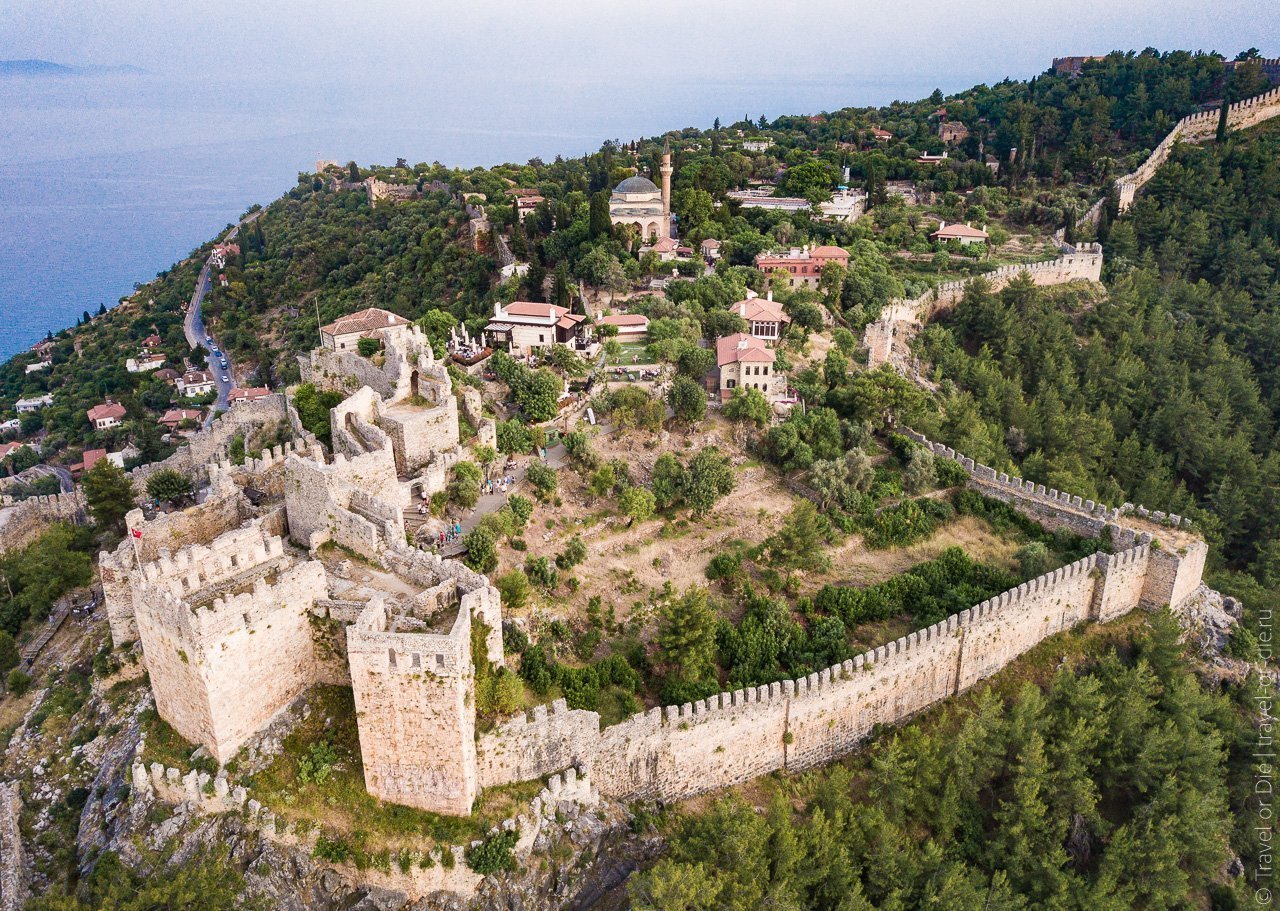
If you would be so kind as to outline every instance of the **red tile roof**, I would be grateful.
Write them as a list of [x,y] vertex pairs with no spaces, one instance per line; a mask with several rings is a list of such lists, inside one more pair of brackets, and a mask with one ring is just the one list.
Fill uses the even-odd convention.
[[87,411],[88,418],[95,423],[100,420],[110,418],[122,419],[126,414],[126,409],[118,403],[109,402],[95,406]]
[[87,471],[91,469],[99,461],[107,456],[107,450],[104,448],[98,449],[86,450],[83,455],[82,470]]
[[984,239],[988,238],[988,233],[965,224],[956,223],[942,226],[929,236],[945,239],[952,238],[973,238]]
[[739,301],[731,305],[730,310],[748,322],[755,321],[789,323],[792,319],[784,312],[780,303],[759,297],[755,297]]
[[641,314],[618,314],[602,317],[598,322],[605,325],[611,325],[621,327],[634,327],[638,326],[647,328],[649,321],[648,317]]
[[720,338],[716,341],[717,364],[722,367],[732,363],[747,362],[774,363],[776,356],[775,352],[767,347],[763,341],[745,333],[738,333]]
[[197,409],[189,409],[178,408],[174,409],[170,409],[159,419],[158,423],[169,425],[175,425],[185,420],[200,421],[203,415],[201,411]]
[[340,318],[321,328],[322,332],[331,335],[345,335],[358,332],[362,333],[389,326],[408,325],[410,320],[380,308],[369,308]]
[[503,314],[507,316],[519,316],[549,318],[553,316],[557,319],[570,311],[565,308],[546,303],[515,301],[502,308]]
[[250,401],[270,395],[271,393],[270,389],[266,387],[260,387],[242,388],[238,387],[232,389],[228,394],[228,402],[232,403],[243,400]]

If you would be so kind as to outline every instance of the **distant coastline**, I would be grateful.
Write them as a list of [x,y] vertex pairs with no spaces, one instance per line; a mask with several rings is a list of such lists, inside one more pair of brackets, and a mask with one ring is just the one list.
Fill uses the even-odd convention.
[[146,73],[144,69],[130,65],[97,65],[75,66],[37,59],[21,59],[19,60],[0,60],[0,78],[9,77],[69,77],[107,75],[142,75]]

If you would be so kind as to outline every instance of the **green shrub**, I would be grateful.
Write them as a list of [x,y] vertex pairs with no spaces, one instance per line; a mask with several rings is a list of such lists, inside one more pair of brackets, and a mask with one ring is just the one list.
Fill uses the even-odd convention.
[[7,689],[15,696],[22,696],[29,690],[33,679],[27,674],[18,668],[14,668],[8,672],[6,680]]
[[587,548],[580,535],[575,535],[568,543],[565,548],[556,558],[556,566],[563,570],[568,570],[582,563],[588,556]]
[[502,871],[514,870],[516,865],[512,851],[518,840],[518,831],[504,831],[495,835],[491,835],[478,845],[467,848],[465,856],[467,864],[476,874],[487,875]]

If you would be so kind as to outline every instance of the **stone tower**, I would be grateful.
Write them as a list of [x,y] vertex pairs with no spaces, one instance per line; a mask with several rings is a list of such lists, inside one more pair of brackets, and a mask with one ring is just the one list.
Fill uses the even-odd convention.
[[669,218],[671,214],[671,179],[673,172],[672,160],[669,143],[665,144],[660,168],[663,215]]

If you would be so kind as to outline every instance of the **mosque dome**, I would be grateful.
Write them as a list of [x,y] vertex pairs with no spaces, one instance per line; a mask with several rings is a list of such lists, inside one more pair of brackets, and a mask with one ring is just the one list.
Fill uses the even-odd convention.
[[620,194],[636,194],[651,193],[655,194],[660,192],[657,186],[650,180],[641,176],[634,176],[625,179],[617,185],[614,192]]

